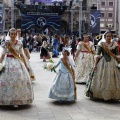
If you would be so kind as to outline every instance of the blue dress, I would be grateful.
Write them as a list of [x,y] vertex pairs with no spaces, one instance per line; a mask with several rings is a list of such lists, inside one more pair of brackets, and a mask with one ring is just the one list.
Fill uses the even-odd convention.
[[53,44],[52,55],[53,57],[57,57],[59,53],[58,52],[58,44],[59,44],[57,39],[55,37],[53,40],[52,46]]
[[[63,101],[75,101],[75,98],[74,89],[75,91],[74,86],[74,81],[71,74],[70,73],[67,69],[65,65],[63,63],[61,59],[60,59],[56,65],[55,64],[55,68],[59,66],[59,68],[58,72],[55,77],[54,76],[53,82],[51,86],[49,94],[49,98],[50,98]],[[68,64],[70,66],[71,66],[69,62]]]

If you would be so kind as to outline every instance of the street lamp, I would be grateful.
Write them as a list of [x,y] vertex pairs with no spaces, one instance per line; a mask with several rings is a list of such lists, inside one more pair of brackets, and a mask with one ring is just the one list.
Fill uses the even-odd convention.
[[84,0],[79,0],[79,36],[81,39],[81,36],[82,32],[81,34],[82,28],[82,1]]

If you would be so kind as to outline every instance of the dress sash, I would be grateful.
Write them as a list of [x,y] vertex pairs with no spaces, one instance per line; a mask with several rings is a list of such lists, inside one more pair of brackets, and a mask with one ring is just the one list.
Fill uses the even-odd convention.
[[75,78],[74,74],[72,70],[69,66],[67,62],[66,62],[62,59],[61,59],[64,65],[69,72],[72,76],[74,84],[74,98],[76,101],[76,89]]
[[20,57],[19,56],[14,49],[9,43],[7,46],[7,48],[12,54],[16,59],[18,59],[24,63],[24,60]]
[[116,60],[117,63],[119,63],[119,59],[117,58],[115,54],[112,53],[104,43],[103,42],[102,47],[107,54]]
[[93,53],[87,45],[83,42],[81,42],[81,43],[86,50],[87,48],[87,51],[93,55]]

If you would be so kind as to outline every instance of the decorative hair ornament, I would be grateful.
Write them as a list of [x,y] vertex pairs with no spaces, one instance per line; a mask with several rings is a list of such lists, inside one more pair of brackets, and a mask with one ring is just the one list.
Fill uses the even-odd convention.
[[10,35],[10,33],[8,31],[6,38],[5,36],[5,41],[11,40],[10,39],[9,33]]
[[64,46],[63,51],[67,50],[70,54],[71,48],[70,47],[65,47]]

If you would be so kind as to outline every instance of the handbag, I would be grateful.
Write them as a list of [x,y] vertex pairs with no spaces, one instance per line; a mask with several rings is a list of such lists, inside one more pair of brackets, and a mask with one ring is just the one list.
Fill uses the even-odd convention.
[[86,84],[85,89],[86,87],[85,93],[87,97],[93,98],[93,93],[91,89],[91,85],[94,74],[94,70],[93,69],[89,75],[89,79],[87,83]]

